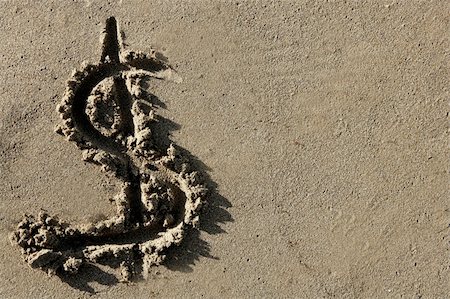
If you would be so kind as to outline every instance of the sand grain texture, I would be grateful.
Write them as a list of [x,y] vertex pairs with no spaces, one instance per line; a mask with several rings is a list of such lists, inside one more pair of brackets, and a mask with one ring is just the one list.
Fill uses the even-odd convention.
[[[305,298],[446,298],[450,292],[448,157],[448,118],[449,4],[444,1],[367,1],[344,3],[293,1],[184,1],[43,1],[0,1],[0,205],[0,298],[7,298],[174,298],[250,298],[254,297]],[[200,222],[200,231],[190,231],[181,245],[169,252],[164,265],[152,268],[146,281],[123,284],[105,268],[87,268],[73,278],[47,277],[44,272],[29,268],[7,238],[25,212],[36,216],[41,208],[74,224],[111,217],[116,211],[109,201],[120,188],[120,182],[99,171],[99,167],[82,161],[78,149],[52,131],[60,121],[54,107],[60,101],[72,70],[86,61],[97,62],[101,54],[97,38],[107,17],[116,16],[125,32],[124,41],[131,49],[149,53],[154,49],[166,56],[183,80],[180,84],[165,81],[151,82],[147,89],[160,100],[158,113],[165,118],[156,131],[191,153],[195,167],[209,174],[212,193]],[[76,268],[76,260],[67,263],[67,270]]]

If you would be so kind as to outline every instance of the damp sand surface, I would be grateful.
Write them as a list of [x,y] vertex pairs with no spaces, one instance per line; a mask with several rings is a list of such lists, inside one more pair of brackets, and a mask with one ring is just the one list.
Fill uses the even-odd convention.
[[[0,298],[155,298],[255,298],[445,298],[450,292],[449,244],[448,143],[448,15],[449,5],[442,2],[380,2],[336,3],[296,1],[173,2],[167,1],[42,1],[0,1],[0,71],[0,262]],[[201,172],[209,193],[196,229],[188,229],[180,244],[163,251],[160,265],[151,265],[145,278],[124,282],[117,273],[128,279],[127,268],[80,261],[71,255],[61,265],[67,273],[51,276],[24,263],[18,245],[12,246],[9,238],[25,213],[36,216],[35,221],[55,224],[53,214],[69,225],[104,223],[118,214],[117,197],[125,187],[113,169],[100,170],[105,157],[91,149],[101,144],[89,144],[80,151],[67,123],[65,138],[53,132],[56,125],[63,123],[55,107],[63,100],[73,70],[94,67],[101,61],[121,61],[114,46],[120,42],[137,53],[149,53],[164,65],[169,64],[183,80],[151,80],[141,86],[149,95],[159,121],[152,126],[159,156],[170,156],[170,141],[183,150],[192,168]],[[103,101],[140,80],[139,75],[100,82],[86,103],[87,118],[105,137],[117,136],[110,130],[139,131],[146,126],[117,125],[116,119],[129,119],[115,108],[108,110],[109,119],[99,117]],[[124,33],[102,43],[112,45],[109,52],[99,46],[99,36],[109,16],[115,17]],[[100,242],[113,251],[118,247],[146,237],[136,234]],[[30,260],[36,266],[55,255],[44,250],[40,258]],[[181,219],[178,211],[167,220]],[[136,116],[145,109],[140,106],[134,109]],[[141,60],[131,67],[143,66]]]

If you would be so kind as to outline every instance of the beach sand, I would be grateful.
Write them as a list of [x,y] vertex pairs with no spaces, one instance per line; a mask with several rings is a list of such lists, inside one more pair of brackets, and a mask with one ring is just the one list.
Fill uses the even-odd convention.
[[[1,0],[0,5],[0,266],[0,298],[369,298],[447,298],[450,293],[450,228],[448,120],[449,4],[444,1],[368,1],[329,3],[325,1],[51,1]],[[83,162],[81,150],[53,131],[62,122],[55,108],[63,97],[72,71],[81,67],[84,61],[99,63],[102,51],[99,39],[107,18],[113,16],[118,20],[126,49],[150,53],[154,50],[177,71],[182,83],[150,79],[148,91],[157,97],[161,120],[155,128],[156,136],[183,149],[194,169],[204,174],[204,182],[208,189],[198,229],[188,227],[181,245],[169,247],[162,265],[151,267],[146,279],[140,277],[121,283],[116,270],[104,265],[85,265],[75,274],[49,275],[24,263],[19,247],[9,239],[25,213],[35,215],[42,209],[72,224],[90,223],[116,215],[110,200],[120,189],[120,182],[95,164]]]

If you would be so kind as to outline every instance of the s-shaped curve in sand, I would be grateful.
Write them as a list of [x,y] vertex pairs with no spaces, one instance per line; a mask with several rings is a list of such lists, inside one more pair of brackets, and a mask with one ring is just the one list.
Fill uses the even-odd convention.
[[159,79],[180,82],[181,78],[176,73],[166,62],[158,58],[155,51],[149,54],[124,50],[115,17],[107,18],[100,63],[94,64],[85,63],[80,70],[75,70],[70,78],[63,98],[57,109],[62,121],[55,131],[74,143],[82,152],[83,160],[101,166],[103,171],[113,174],[121,183],[121,190],[114,198],[117,213],[114,217],[95,223],[84,225],[72,225],[41,211],[38,217],[26,215],[12,235],[12,241],[20,247],[25,261],[33,268],[39,268],[51,274],[62,273],[76,273],[84,263],[114,264],[120,266],[123,281],[128,281],[139,271],[145,276],[150,266],[159,264],[164,260],[166,250],[173,245],[178,245],[182,241],[186,227],[198,225],[199,212],[207,190],[202,183],[197,172],[192,170],[186,158],[179,153],[173,145],[163,149],[153,138],[152,123],[156,121],[154,106],[146,100],[144,84],[147,79]]

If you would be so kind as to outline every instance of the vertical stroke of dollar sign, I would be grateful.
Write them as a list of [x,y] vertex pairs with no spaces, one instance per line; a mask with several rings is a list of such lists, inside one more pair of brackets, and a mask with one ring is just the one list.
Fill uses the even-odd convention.
[[76,273],[84,263],[119,264],[124,281],[128,281],[139,269],[145,276],[150,266],[162,263],[168,248],[181,242],[188,226],[196,226],[206,190],[197,172],[192,170],[188,162],[172,145],[164,149],[153,140],[152,125],[156,120],[155,111],[144,89],[144,82],[151,79],[169,80],[179,82],[180,78],[166,62],[158,59],[156,52],[148,53],[126,51],[123,47],[115,18],[107,19],[100,62],[96,64],[84,64],[80,70],[75,70],[68,82],[64,97],[57,108],[63,123],[57,127],[56,132],[64,136],[82,151],[83,160],[101,166],[102,170],[113,175],[121,181],[121,190],[114,198],[117,213],[114,217],[96,223],[80,225],[71,225],[43,211],[36,217],[26,215],[12,236],[12,241],[20,247],[25,260],[31,267],[43,269],[49,273]]

